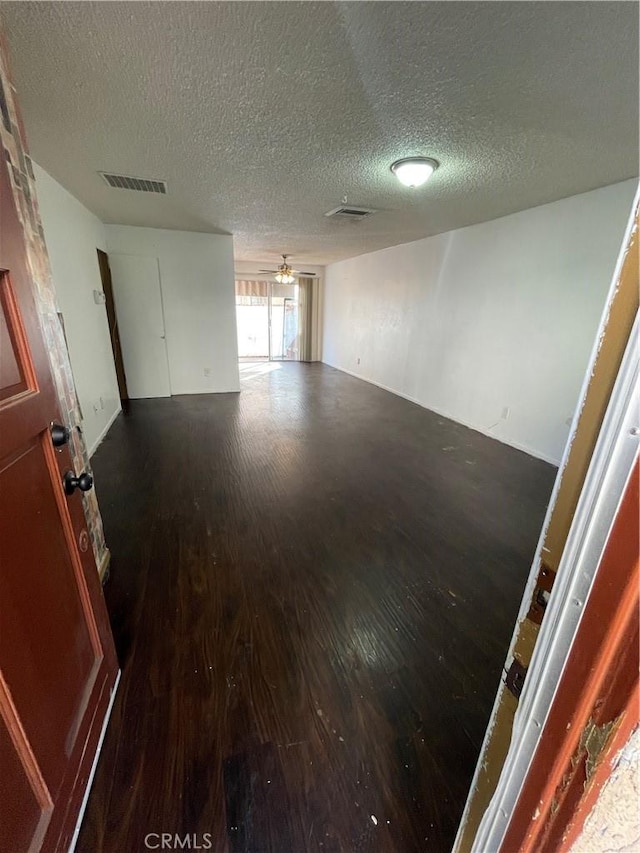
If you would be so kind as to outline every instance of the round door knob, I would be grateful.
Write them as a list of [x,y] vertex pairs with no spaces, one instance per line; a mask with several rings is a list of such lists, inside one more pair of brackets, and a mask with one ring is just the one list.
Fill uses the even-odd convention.
[[64,492],[68,495],[73,494],[76,488],[77,488],[84,492],[90,490],[93,486],[93,476],[87,472],[82,473],[76,477],[73,471],[67,471],[63,477]]
[[65,426],[55,422],[51,424],[50,429],[53,446],[58,447],[64,446],[69,441],[70,435],[70,430]]

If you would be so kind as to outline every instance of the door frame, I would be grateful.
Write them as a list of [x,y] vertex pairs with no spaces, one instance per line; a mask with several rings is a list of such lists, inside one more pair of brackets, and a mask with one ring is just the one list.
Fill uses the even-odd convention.
[[129,399],[126,380],[126,375],[119,336],[117,315],[115,305],[108,254],[102,250],[98,248],[97,253],[100,274],[102,286],[105,297],[105,304],[112,350],[120,399],[121,403]]
[[473,843],[474,851],[500,850],[540,742],[584,612],[589,605],[589,597],[607,541],[639,451],[640,435],[638,416],[640,409],[640,313],[635,321],[599,435],[561,561],[557,577],[524,684],[514,723],[511,743],[495,792],[483,817]]
[[638,720],[639,617],[639,507],[640,487],[638,459],[637,455],[601,557],[590,595],[537,748],[512,813],[501,847],[505,851],[518,850],[522,852],[568,850],[568,835],[579,835],[586,816],[597,798],[596,778],[601,788],[612,769],[610,759],[625,745]]
[[272,308],[273,282],[269,280],[268,285],[267,306],[268,310],[267,314],[268,320],[268,326],[267,330],[268,338],[268,361],[270,362],[274,361],[273,355],[272,338]]
[[[571,523],[578,524],[578,508],[582,513],[584,504],[580,502],[598,443],[602,438],[607,413],[614,405],[614,389],[618,394],[623,361],[633,334],[638,312],[637,285],[639,188],[633,202],[580,393],[570,432],[552,492],[506,658],[505,671],[520,664],[530,684],[541,652],[536,653],[545,622],[549,619],[551,603],[558,607],[560,563],[566,549]],[[487,823],[504,786],[508,767],[507,762],[518,748],[521,720],[524,714],[520,692],[502,678],[499,684],[454,846],[455,853],[486,849],[479,845],[487,829]],[[566,664],[566,657],[554,660],[560,673]],[[501,819],[508,820],[506,812]]]

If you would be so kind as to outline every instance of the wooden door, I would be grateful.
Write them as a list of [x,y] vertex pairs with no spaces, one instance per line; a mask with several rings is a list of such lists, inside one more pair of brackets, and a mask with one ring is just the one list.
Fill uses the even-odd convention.
[[21,225],[18,219],[5,159],[0,167],[0,850],[15,853],[30,850],[66,850],[71,842],[118,673],[112,637],[79,492],[66,496],[62,483],[63,474],[73,467],[67,445],[54,449],[49,425],[61,418],[34,298]]
[[107,254],[98,248],[97,252],[102,285],[105,296],[105,304],[117,378],[120,399],[122,403],[129,398],[126,381],[126,377],[122,353],[112,285],[111,273]]
[[109,259],[115,303],[129,394],[132,399],[170,397],[171,393],[165,336],[164,316],[158,264],[158,259],[154,257],[119,254],[110,254]]

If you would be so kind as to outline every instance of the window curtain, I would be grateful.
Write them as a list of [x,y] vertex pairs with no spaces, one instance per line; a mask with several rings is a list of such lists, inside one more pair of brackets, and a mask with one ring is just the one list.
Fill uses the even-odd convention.
[[235,283],[236,296],[262,297],[267,298],[269,294],[269,282],[260,280],[236,280]]
[[309,362],[313,360],[313,339],[314,317],[314,292],[316,285],[315,278],[299,276],[298,281],[298,296],[299,308],[298,313],[299,335],[300,346],[299,351],[299,357],[301,361]]

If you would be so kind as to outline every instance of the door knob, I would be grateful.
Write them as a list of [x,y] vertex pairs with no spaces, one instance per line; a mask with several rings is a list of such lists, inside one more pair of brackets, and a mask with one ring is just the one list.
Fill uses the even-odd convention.
[[83,492],[90,490],[93,486],[93,476],[87,472],[82,473],[76,477],[73,471],[69,470],[63,475],[63,482],[64,490],[67,495],[72,495],[77,487]]
[[68,428],[61,424],[53,422],[50,427],[52,443],[54,447],[60,447],[66,444],[69,440],[70,436],[70,432]]

